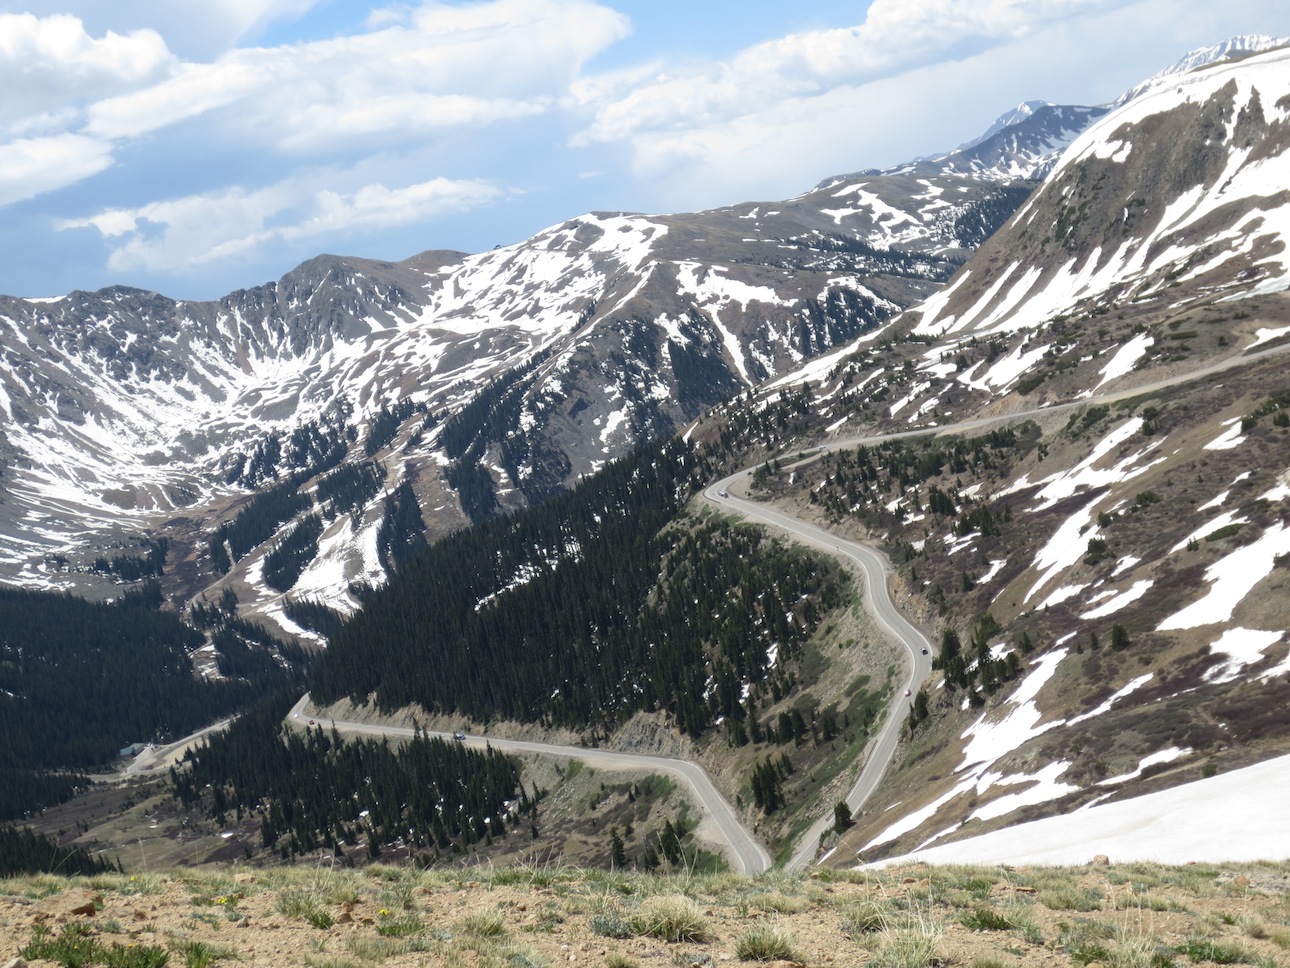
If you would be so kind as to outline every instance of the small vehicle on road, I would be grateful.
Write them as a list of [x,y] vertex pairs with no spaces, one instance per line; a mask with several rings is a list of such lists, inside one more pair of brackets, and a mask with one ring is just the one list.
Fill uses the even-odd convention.
[[723,499],[730,497],[726,489],[722,489],[718,491],[718,496]]
[[456,732],[452,735],[455,741],[462,742],[466,739],[466,735],[462,732]]
[[314,726],[315,724],[315,720],[311,719],[309,721],[309,726]]
[[929,654],[929,650],[927,648],[923,648],[921,651],[923,655],[925,655]]
[[907,697],[911,696],[911,690],[907,688],[904,691],[904,695]]

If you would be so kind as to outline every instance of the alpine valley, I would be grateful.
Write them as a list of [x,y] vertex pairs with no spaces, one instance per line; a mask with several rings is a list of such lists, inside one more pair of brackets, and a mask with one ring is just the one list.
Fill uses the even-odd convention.
[[[591,212],[489,253],[426,252],[399,263],[321,255],[275,282],[200,304],[122,287],[43,300],[0,299],[0,579],[23,594],[61,592],[176,619],[168,633],[195,680],[224,692],[184,699],[191,717],[128,727],[170,740],[278,689],[310,692],[316,717],[530,738],[696,760],[776,859],[847,865],[942,847],[994,829],[1207,782],[1290,754],[1290,118],[1290,47],[1250,36],[1195,53],[1106,106],[1019,105],[979,139],[942,156],[830,178],[795,198],[671,216]],[[423,856],[522,857],[521,835],[440,811],[434,834],[422,840],[373,802],[339,819],[312,812],[273,780],[330,756],[339,787],[313,790],[317,802],[342,802],[379,768],[348,761],[317,731],[254,776],[249,763],[288,710],[287,693],[243,716],[175,784],[165,818],[199,860],[369,845]],[[470,810],[533,819],[524,844],[598,862],[681,863],[669,847],[712,836],[666,784],[603,781],[528,760],[509,768],[471,745],[450,769],[490,780]],[[906,688],[911,651],[889,634],[850,559],[740,520],[732,494],[885,554],[891,598],[931,642],[932,674]],[[25,715],[32,656],[0,630],[0,724]],[[900,742],[881,783],[862,805],[847,796],[893,715]],[[84,823],[83,844],[107,842],[106,823],[74,811],[83,798],[47,809],[42,830]],[[104,757],[89,749],[40,771],[98,769]],[[389,771],[450,770],[438,751]]]

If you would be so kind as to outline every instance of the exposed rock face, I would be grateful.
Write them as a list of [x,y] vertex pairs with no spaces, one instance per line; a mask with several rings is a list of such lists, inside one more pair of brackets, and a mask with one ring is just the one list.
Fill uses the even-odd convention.
[[[80,587],[100,581],[82,570],[97,556],[126,550],[144,533],[170,535],[185,594],[213,577],[200,551],[213,529],[255,490],[292,475],[303,485],[339,460],[379,459],[384,490],[327,524],[322,565],[296,590],[352,607],[349,583],[379,583],[389,561],[378,534],[386,496],[407,480],[406,519],[423,518],[431,536],[562,488],[644,439],[671,433],[747,387],[790,375],[921,302],[915,337],[937,341],[926,366],[948,354],[966,364],[954,382],[967,400],[1007,392],[1026,371],[1024,336],[1055,317],[1187,293],[1220,293],[1261,280],[1274,289],[1285,274],[1280,228],[1287,107],[1284,53],[1272,52],[1196,73],[1159,78],[1117,110],[1032,104],[1007,115],[981,139],[946,155],[893,169],[829,179],[799,198],[668,217],[594,212],[552,227],[521,243],[474,256],[433,250],[399,263],[320,255],[275,282],[198,304],[122,287],[40,301],[0,298],[0,577],[45,587]],[[931,380],[902,403],[911,417],[937,409]],[[234,569],[240,592],[261,589],[259,554]],[[966,369],[976,357],[966,342],[990,336],[988,369]],[[947,290],[937,291],[983,243],[983,251]],[[1060,154],[1062,161],[1040,191],[1030,194]]]
[[[190,561],[227,503],[286,474],[320,471],[319,439],[347,442],[351,459],[381,458],[388,490],[410,478],[433,534],[495,509],[538,499],[646,439],[672,433],[716,403],[857,336],[934,291],[1027,193],[969,177],[892,175],[840,182],[792,200],[674,216],[595,213],[554,226],[522,243],[478,255],[429,251],[399,264],[321,255],[271,283],[201,304],[122,287],[40,301],[0,299],[0,468],[5,484],[0,511],[0,573],[36,585],[68,587],[92,580],[77,568],[183,516]],[[354,579],[380,581],[374,530],[384,507],[379,494],[354,513],[358,527],[325,536],[349,564],[309,591],[335,597]],[[454,442],[444,446],[444,419],[459,413]],[[363,453],[380,421],[391,434]]]

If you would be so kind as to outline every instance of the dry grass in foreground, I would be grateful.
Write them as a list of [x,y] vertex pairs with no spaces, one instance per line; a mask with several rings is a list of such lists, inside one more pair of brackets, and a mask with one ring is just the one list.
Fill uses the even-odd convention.
[[574,963],[619,968],[737,962],[818,965],[930,966],[1097,965],[1116,968],[1227,964],[1290,965],[1290,864],[1170,867],[1132,864],[1081,868],[915,867],[880,871],[817,871],[806,874],[664,876],[544,866],[422,871],[378,865],[356,871],[316,867],[211,870],[76,878],[38,876],[0,881],[0,966],[19,956],[34,964],[105,965],[115,968],[228,965],[358,968],[411,965],[516,968]]

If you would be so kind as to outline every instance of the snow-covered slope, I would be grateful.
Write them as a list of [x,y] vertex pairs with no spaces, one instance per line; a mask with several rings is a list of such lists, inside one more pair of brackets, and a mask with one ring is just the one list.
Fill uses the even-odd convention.
[[883,866],[921,861],[940,864],[1083,865],[1102,855],[1118,863],[1145,861],[1171,864],[1241,862],[1290,858],[1290,814],[1284,807],[1290,795],[1290,757],[1279,757],[1239,770],[1125,801],[1014,826],[988,834],[879,862]]
[[1174,63],[1123,94],[1113,104],[1117,107],[1155,88],[1171,82],[1180,75],[1225,61],[1240,59],[1251,54],[1261,53],[1290,44],[1290,38],[1267,35],[1251,34],[1237,36],[1213,45],[1192,50]]
[[1019,179],[1039,180],[1044,177],[1071,142],[1108,111],[1107,107],[1067,106],[1038,102],[1026,102],[1001,117],[983,137],[943,156],[925,160],[915,165],[919,171],[968,174],[1003,182]]
[[[433,251],[398,264],[322,256],[273,283],[202,304],[121,288],[44,300],[0,299],[0,475],[0,577],[60,589],[108,581],[85,570],[98,556],[126,553],[145,534],[172,537],[187,595],[212,578],[202,547],[215,524],[231,516],[250,492],[292,474],[315,475],[333,464],[318,441],[344,442],[353,461],[375,456],[383,465],[384,487],[361,508],[330,523],[323,557],[299,589],[350,609],[350,582],[381,579],[374,542],[386,491],[412,480],[432,534],[461,526],[469,516],[539,498],[649,437],[669,434],[711,405],[857,336],[934,290],[984,236],[983,222],[1021,201],[982,181],[891,178],[857,182],[777,204],[749,204],[691,215],[588,214],[552,227],[518,244],[475,255]],[[271,608],[257,568],[270,543],[235,568],[238,593]],[[444,446],[444,423],[474,399],[468,445]],[[483,465],[463,512],[454,465]],[[365,447],[378,421],[400,427],[373,448]]]
[[816,189],[823,190],[865,177],[900,175],[925,178],[964,177],[1003,184],[1019,181],[1040,181],[1068,145],[1094,121],[1108,112],[1109,107],[1060,105],[1030,100],[1003,114],[981,136],[947,153],[920,159],[888,169],[869,170],[825,180]]
[[[175,594],[194,595],[213,580],[206,540],[258,490],[294,474],[311,478],[334,464],[334,446],[348,448],[347,461],[379,460],[383,486],[360,507],[329,519],[320,554],[292,590],[350,608],[352,583],[378,582],[384,572],[376,537],[388,492],[410,481],[431,536],[462,525],[470,517],[543,497],[647,437],[668,434],[747,386],[791,376],[931,294],[1030,194],[1033,176],[1100,110],[1031,104],[1006,116],[978,142],[945,156],[893,170],[835,178],[794,199],[667,217],[595,212],[552,227],[518,244],[475,255],[433,251],[398,264],[322,256],[275,282],[207,303],[180,303],[154,294],[118,288],[40,301],[0,299],[0,475],[0,577],[47,587],[110,586],[108,578],[85,571],[98,556],[127,553],[144,534],[173,539]],[[916,334],[938,342],[915,366],[875,379],[871,391],[895,391],[889,415],[912,422],[1000,398],[1076,344],[1023,327],[1017,314],[1038,316],[1091,260],[1030,259],[1035,239],[1017,241],[1015,228],[958,277],[952,291],[927,302]],[[1104,120],[1080,138],[1059,169],[1060,191],[1047,186],[1025,206],[1037,234],[1090,164],[1136,166],[1132,151],[1116,161]],[[1223,136],[1261,139],[1230,186],[1208,171],[1199,183],[1224,197],[1248,196],[1248,168],[1275,177],[1282,110],[1266,95],[1267,117]],[[1158,352],[1165,338],[1145,332],[1126,339],[1113,358],[1087,360],[1073,375],[1086,383],[1089,365],[1114,385]],[[224,581],[271,611],[281,596],[264,589],[262,557],[293,523],[289,519]],[[1213,192],[1180,221],[1175,199],[1196,194],[1143,184],[1180,225],[1215,221]],[[1120,110],[1141,126],[1173,88],[1165,83]],[[1207,249],[1204,285],[1217,272],[1236,272]],[[1157,242],[1131,234],[1132,254]],[[1168,83],[1203,83],[1204,71]],[[1142,223],[1143,205],[1125,205]]]
[[[1290,351],[1290,264],[1285,256],[1290,213],[1290,50],[1276,49],[1163,77],[1079,135],[1041,186],[940,292],[874,332],[771,383],[772,395],[806,383],[816,407],[816,434],[836,440],[1022,413],[1025,417],[929,443],[860,448],[783,475],[771,484],[829,527],[882,542],[898,565],[897,587],[922,611],[928,632],[954,631],[961,646],[958,664],[937,670],[925,684],[928,721],[916,727],[892,777],[830,862],[866,862],[897,853],[1010,861],[1015,853],[994,850],[1005,838],[979,841],[995,854],[958,854],[954,844],[970,835],[1057,813],[1107,817],[1099,805],[1132,799],[1290,752],[1290,732],[1279,712],[1290,699]],[[792,453],[815,442],[810,435],[783,446]]]
[[1092,126],[1072,144],[1039,192],[987,246],[989,258],[960,273],[953,284],[924,306],[917,332],[942,339],[1039,329],[1053,318],[1157,301],[1177,307],[1230,292],[1245,294],[1257,278],[1256,291],[1271,292],[1290,287],[1290,273],[1280,240],[1290,218],[1285,187],[1290,177],[1290,157],[1285,152],[1290,113],[1290,50],[1281,49],[1189,73],[1170,75]]

